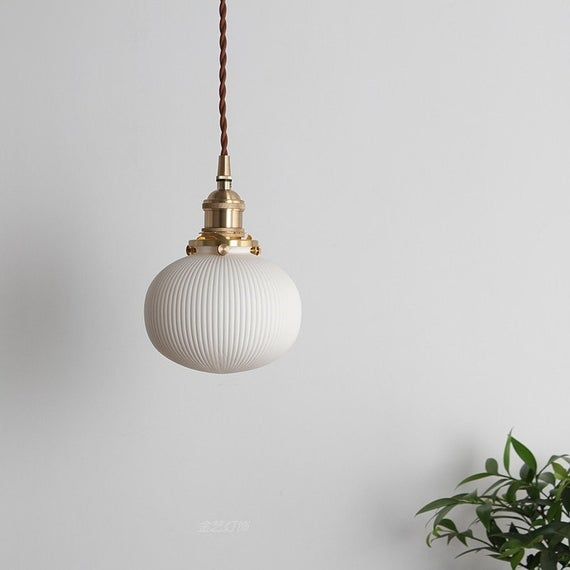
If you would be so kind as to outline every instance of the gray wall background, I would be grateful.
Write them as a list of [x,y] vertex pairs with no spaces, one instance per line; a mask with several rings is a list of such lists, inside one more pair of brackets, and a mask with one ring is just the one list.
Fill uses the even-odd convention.
[[[157,271],[183,254],[185,243],[201,228],[201,201],[212,188],[217,154],[217,5],[216,1],[6,0],[0,1],[0,179],[2,196],[0,218],[0,566],[5,570],[210,570],[485,569],[496,566],[484,559],[454,560],[446,548],[425,549],[423,522],[412,517],[421,504],[451,491],[456,482],[500,450],[510,427],[542,457],[569,450],[568,383],[570,367],[569,225],[570,207],[570,5],[568,1],[460,0],[230,2],[229,120],[236,188],[248,202],[247,227],[263,243],[265,255],[286,268],[297,282],[304,301],[304,324],[298,343],[287,356],[264,369],[228,377],[207,376],[184,369],[162,358],[147,341],[141,312],[146,288]],[[204,521],[248,521],[240,532],[202,533]]]

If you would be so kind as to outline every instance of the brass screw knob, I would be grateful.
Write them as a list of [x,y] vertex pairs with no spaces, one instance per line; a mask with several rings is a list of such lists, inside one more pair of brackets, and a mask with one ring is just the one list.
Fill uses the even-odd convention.
[[220,244],[217,249],[219,255],[224,256],[229,253],[230,248],[231,247],[225,244]]
[[196,247],[190,246],[188,245],[186,248],[186,254],[189,255],[193,255],[197,253],[197,251]]

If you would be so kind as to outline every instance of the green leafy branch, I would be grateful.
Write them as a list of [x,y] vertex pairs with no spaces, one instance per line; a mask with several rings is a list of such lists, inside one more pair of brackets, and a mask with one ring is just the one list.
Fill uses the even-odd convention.
[[[484,471],[472,475],[461,481],[457,487],[484,480],[492,483],[481,492],[476,490],[433,501],[423,507],[417,514],[434,513],[428,523],[432,527],[425,542],[430,546],[437,540],[446,540],[449,545],[455,539],[467,548],[457,557],[472,553],[482,553],[509,564],[513,570],[519,567],[530,569],[555,570],[570,567],[570,455],[554,455],[540,470],[534,455],[526,446],[509,434],[503,453],[503,473],[496,459],[491,458],[486,461]],[[474,511],[475,519],[467,528],[460,530],[450,515],[457,508],[466,506]],[[511,454],[513,450],[523,463],[516,477],[511,471]]]

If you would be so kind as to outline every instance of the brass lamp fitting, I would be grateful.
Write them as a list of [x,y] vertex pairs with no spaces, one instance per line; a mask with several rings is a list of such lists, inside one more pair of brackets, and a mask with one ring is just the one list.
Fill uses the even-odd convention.
[[197,248],[206,246],[215,247],[220,255],[224,255],[228,253],[231,247],[249,247],[252,254],[259,255],[260,249],[257,241],[253,240],[251,235],[247,235],[243,228],[243,213],[245,209],[245,203],[237,193],[232,190],[232,182],[230,158],[228,155],[221,155],[218,160],[218,168],[216,180],[217,184],[217,189],[211,193],[203,202],[202,207],[204,211],[204,226],[199,236],[194,240],[190,240],[186,249],[188,256],[197,253]]

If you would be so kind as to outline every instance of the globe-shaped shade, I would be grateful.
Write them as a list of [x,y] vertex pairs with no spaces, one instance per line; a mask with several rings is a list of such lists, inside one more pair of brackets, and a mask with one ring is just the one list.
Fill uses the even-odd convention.
[[258,368],[276,359],[290,348],[298,334],[301,318],[301,303],[298,291],[293,281],[281,268],[261,257],[252,255],[247,248],[233,248],[226,256],[214,252],[198,253],[175,261],[159,273],[149,287],[145,302],[145,323],[149,338],[158,351],[171,360],[188,368],[213,373],[232,373]]

